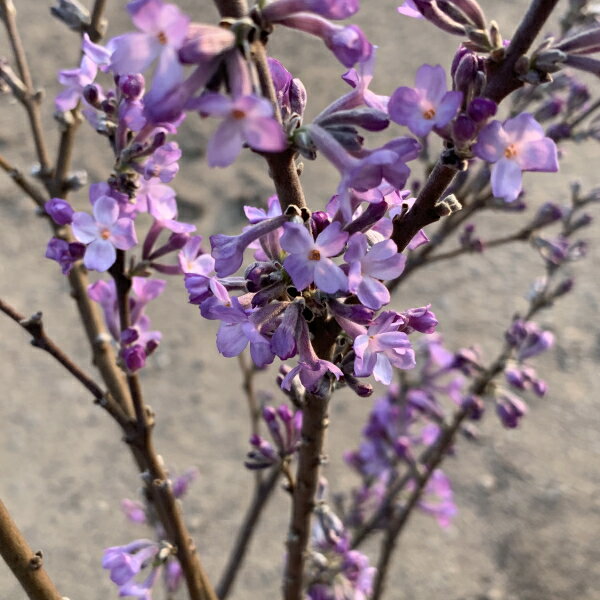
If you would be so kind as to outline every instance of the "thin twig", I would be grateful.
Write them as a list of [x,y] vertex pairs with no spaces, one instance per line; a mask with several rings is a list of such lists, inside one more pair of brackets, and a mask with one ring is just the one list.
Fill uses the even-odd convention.
[[310,532],[310,523],[315,504],[315,499],[321,466],[324,461],[323,451],[326,431],[328,424],[328,404],[331,391],[324,395],[306,393],[301,434],[302,440],[299,450],[296,482],[293,493],[292,512],[287,542],[287,554],[283,586],[283,596],[285,600],[301,600],[303,596],[303,577]]
[[21,533],[4,504],[0,499],[0,554],[31,600],[64,600],[62,595],[58,591],[43,566],[43,559],[41,551],[34,553]]
[[32,336],[32,345],[45,351],[51,355],[85,387],[94,397],[97,403],[111,414],[118,424],[125,428],[129,425],[129,419],[117,402],[108,394],[98,386],[95,381],[80,368],[76,364],[46,333],[42,321],[42,313],[38,312],[28,319],[0,298],[0,310],[16,322]]
[[28,115],[42,176],[46,178],[50,173],[50,162],[43,133],[41,116],[39,104],[40,100],[34,89],[29,67],[23,45],[16,24],[16,11],[12,0],[0,0],[0,16],[4,21],[16,64],[27,94],[21,101]]
[[[425,450],[419,462],[425,466],[416,477],[412,474],[407,478],[415,484],[408,498],[398,513],[386,527],[377,568],[377,572],[372,600],[380,600],[383,592],[390,561],[399,537],[428,483],[433,473],[446,456],[463,424],[470,414],[470,409],[467,405],[457,410],[450,424],[443,428],[442,432],[434,447]],[[514,351],[509,342],[505,341],[499,355],[489,368],[479,375],[470,387],[469,393],[478,396],[484,394],[489,385],[505,368]],[[548,304],[536,297],[531,300],[528,310],[522,320],[527,321]],[[549,279],[546,283],[546,291],[550,286]],[[390,504],[394,498],[388,498]]]
[[234,548],[231,553],[224,572],[216,588],[217,594],[220,600],[225,600],[231,590],[233,584],[241,566],[254,532],[264,509],[272,493],[275,489],[281,473],[280,468],[276,466],[271,469],[269,477],[263,481],[260,485],[255,488],[253,500],[245,516],[237,537]]
[[27,194],[35,203],[39,208],[43,209],[47,198],[42,191],[41,191],[33,184],[15,167],[9,163],[0,154],[0,168],[6,172],[21,190]]

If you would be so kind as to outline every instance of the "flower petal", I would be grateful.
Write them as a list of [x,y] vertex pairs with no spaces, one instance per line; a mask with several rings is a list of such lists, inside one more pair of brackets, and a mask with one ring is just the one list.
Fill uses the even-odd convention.
[[491,183],[494,196],[502,198],[507,202],[511,202],[517,199],[522,187],[522,176],[520,167],[515,160],[502,158],[493,166],[491,176]]
[[105,271],[113,265],[116,259],[116,249],[108,240],[96,239],[88,246],[87,246],[84,257],[84,265],[89,269],[96,270],[101,272]]

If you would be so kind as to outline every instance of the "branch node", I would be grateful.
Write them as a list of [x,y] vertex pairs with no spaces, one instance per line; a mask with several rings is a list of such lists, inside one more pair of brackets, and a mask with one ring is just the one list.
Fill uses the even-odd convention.
[[34,571],[39,569],[42,568],[43,564],[43,552],[39,549],[31,559],[30,558],[29,564],[29,568]]

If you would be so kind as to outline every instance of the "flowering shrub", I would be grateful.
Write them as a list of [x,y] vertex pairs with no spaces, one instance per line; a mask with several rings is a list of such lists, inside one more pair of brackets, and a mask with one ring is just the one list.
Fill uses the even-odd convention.
[[[528,209],[527,171],[557,172],[562,141],[598,138],[597,103],[577,71],[600,74],[600,27],[593,11],[577,5],[564,17],[562,35],[532,45],[557,2],[535,0],[510,40],[503,40],[497,23],[488,20],[475,0],[405,2],[394,17],[416,27],[435,27],[460,39],[451,64],[419,66],[412,87],[400,84],[389,97],[372,92],[377,49],[358,26],[332,23],[352,17],[360,9],[358,0],[214,1],[222,16],[220,25],[197,23],[177,6],[160,0],[133,0],[126,5],[134,31],[103,39],[102,1],[89,13],[73,1],[61,0],[52,13],[81,34],[81,66],[61,71],[55,107],[63,138],[55,164],[49,160],[27,63],[19,38],[12,2],[0,1],[17,68],[0,62],[0,79],[28,112],[40,164],[36,183],[1,158],[1,165],[47,217],[53,231],[44,256],[56,262],[73,290],[103,384],[98,384],[47,336],[39,313],[27,319],[2,300],[0,309],[32,334],[34,344],[50,353],[79,380],[120,427],[144,480],[143,501],[123,501],[128,519],[151,528],[153,539],[142,538],[106,549],[101,562],[120,596],[150,599],[161,584],[169,595],[184,587],[192,600],[214,600],[228,596],[268,497],[282,487],[291,505],[282,587],[284,600],[377,599],[383,597],[392,553],[412,511],[418,508],[447,528],[457,511],[452,483],[442,467],[460,432],[474,438],[474,423],[494,411],[504,428],[517,428],[528,413],[526,395],[545,396],[547,387],[531,360],[551,347],[555,336],[532,320],[574,287],[565,267],[585,255],[586,245],[576,236],[592,219],[583,209],[600,199],[599,192],[573,188],[569,205],[545,203],[506,237],[481,238],[472,219],[493,209],[507,215]],[[245,467],[257,473],[255,496],[220,582],[205,571],[183,519],[180,500],[197,473],[172,476],[153,446],[154,414],[145,401],[140,377],[168,333],[152,330],[146,308],[169,285],[185,286],[189,303],[198,307],[198,331],[203,318],[219,322],[214,349],[228,359],[248,351],[253,365],[241,362],[253,425]],[[539,254],[545,272],[535,281],[526,311],[508,323],[496,357],[489,358],[473,347],[451,350],[439,335],[434,305],[392,307],[393,294],[416,271],[431,263],[526,240]],[[230,167],[242,152],[253,152],[265,159],[275,192],[262,207],[244,206],[247,225],[236,235],[205,231],[180,220],[175,185],[182,153],[177,137],[184,119],[218,120],[205,149],[209,167]],[[285,36],[288,28],[317,37],[347,70],[342,78],[351,88],[309,120],[305,114],[310,88],[266,52],[269,36]],[[362,402],[374,393],[373,381],[387,388],[372,408],[360,440],[344,459],[358,477],[355,488],[330,501],[324,461],[329,399],[345,386]],[[75,124],[81,117],[103,139],[114,162],[111,172],[89,186],[89,210],[75,211],[67,196],[85,182],[69,171]],[[327,159],[339,173],[337,188],[322,191],[328,202],[308,204],[301,185],[302,160]],[[282,394],[277,406],[258,402],[251,383],[256,371],[272,366]],[[49,599],[60,597],[43,569],[28,570],[12,569],[25,589],[43,589]],[[16,545],[9,551],[27,561],[29,550],[5,515],[0,522]],[[383,540],[377,557],[363,553],[362,543],[375,534]],[[459,247],[444,252],[441,245],[454,237]],[[402,135],[377,137],[397,124]]]

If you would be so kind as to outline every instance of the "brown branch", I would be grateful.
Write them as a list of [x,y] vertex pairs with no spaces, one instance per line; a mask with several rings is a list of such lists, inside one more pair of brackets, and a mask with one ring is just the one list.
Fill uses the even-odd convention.
[[106,5],[106,0],[96,0],[93,7],[91,15],[90,25],[87,31],[92,41],[96,43],[101,40],[105,32],[105,26],[103,16]]
[[58,592],[54,584],[43,567],[42,551],[34,553],[29,546],[3,503],[0,499],[0,553],[8,566],[15,576],[31,600],[64,600],[62,595]]
[[43,134],[40,107],[40,97],[34,89],[29,67],[24,48],[16,24],[16,11],[12,0],[0,0],[0,16],[4,22],[5,26],[16,64],[26,92],[24,96],[19,99],[27,112],[42,176],[44,178],[50,174],[50,162]]
[[224,572],[216,588],[217,594],[220,600],[225,600],[231,590],[236,577],[242,564],[250,542],[263,511],[272,493],[275,489],[281,473],[278,466],[272,468],[269,477],[255,488],[254,496],[240,529],[233,549]]
[[296,482],[293,493],[292,512],[287,542],[287,555],[283,586],[283,596],[285,600],[301,600],[303,596],[303,577],[310,532],[310,523],[315,504],[315,496],[317,491],[320,468],[324,461],[323,451],[326,431],[328,424],[328,406],[330,390],[324,396],[306,392],[301,435],[302,440],[298,455]]
[[41,191],[33,184],[15,167],[9,163],[0,155],[0,168],[5,171],[18,187],[30,197],[40,209],[43,209],[47,198],[42,191]]
[[491,73],[483,95],[499,103],[509,94],[523,85],[515,70],[516,63],[527,52],[556,6],[559,0],[532,0],[528,10],[512,38],[502,61]]
[[76,364],[46,333],[42,321],[42,313],[38,312],[28,319],[0,298],[0,310],[16,322],[32,336],[31,345],[45,351],[52,356],[84,386],[94,397],[96,402],[110,414],[121,427],[127,428],[129,424],[129,418],[117,402],[97,385],[95,381],[80,368]]

